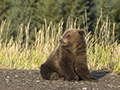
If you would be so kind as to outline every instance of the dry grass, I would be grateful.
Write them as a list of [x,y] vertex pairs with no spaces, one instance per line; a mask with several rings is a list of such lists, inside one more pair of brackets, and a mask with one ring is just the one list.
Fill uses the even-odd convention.
[[[59,42],[60,37],[63,32],[63,26],[62,28],[63,22],[62,20],[57,27],[57,25],[55,26],[51,21],[48,27],[46,21],[42,28],[41,28],[38,33],[36,27],[35,29],[35,42],[30,47],[28,46],[29,34],[29,28],[30,22],[28,22],[28,24],[26,27],[26,41],[25,45],[22,44],[23,38],[23,24],[20,25],[18,29],[18,33],[17,38],[19,38],[15,41],[14,42],[12,37],[8,43],[6,43],[7,41],[3,43],[2,42],[2,36],[3,28],[6,22],[6,20],[1,24],[0,29],[0,68],[4,68],[2,67],[8,68],[27,69],[38,69],[41,64],[45,62],[48,56],[52,50],[56,47]],[[88,61],[88,65],[90,69],[100,69],[104,68],[113,69],[114,71],[118,71],[116,70],[120,69],[120,51],[119,53],[120,48],[120,44],[119,44],[114,40],[115,24],[112,25],[114,26],[110,26],[110,22],[109,22],[108,18],[103,22],[101,26],[99,25],[102,16],[100,16],[100,17],[97,21],[95,31],[93,36],[89,31],[86,36],[87,45],[88,45],[87,49]],[[68,18],[67,24],[66,28],[72,28],[76,27],[77,23],[77,18],[74,22],[72,18]],[[84,27],[87,27],[87,19],[84,20],[84,17],[83,19]],[[110,30],[112,30],[112,37],[110,34]],[[86,26],[85,24],[86,21]]]

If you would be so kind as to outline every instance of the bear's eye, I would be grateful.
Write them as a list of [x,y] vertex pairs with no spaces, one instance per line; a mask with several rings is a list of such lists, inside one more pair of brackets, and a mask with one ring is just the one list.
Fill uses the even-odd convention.
[[70,38],[72,36],[68,35],[67,36],[66,38]]

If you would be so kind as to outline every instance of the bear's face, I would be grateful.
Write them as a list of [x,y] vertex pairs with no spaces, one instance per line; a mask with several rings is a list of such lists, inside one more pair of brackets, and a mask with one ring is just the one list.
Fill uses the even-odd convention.
[[85,31],[81,29],[70,29],[66,30],[63,34],[61,39],[60,40],[61,46],[64,47],[70,47],[74,46],[83,41],[84,41],[84,39]]

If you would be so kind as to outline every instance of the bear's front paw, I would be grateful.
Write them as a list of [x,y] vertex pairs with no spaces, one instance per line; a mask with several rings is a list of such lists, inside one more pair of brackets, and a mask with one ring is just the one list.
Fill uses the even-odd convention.
[[59,79],[59,75],[55,72],[51,74],[50,79],[51,80],[58,80]]
[[79,79],[79,77],[77,76],[68,76],[66,79],[66,80],[71,81],[78,81]]

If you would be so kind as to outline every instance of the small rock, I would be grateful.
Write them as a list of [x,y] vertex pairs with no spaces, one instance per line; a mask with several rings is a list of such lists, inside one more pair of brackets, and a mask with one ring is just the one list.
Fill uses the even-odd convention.
[[85,87],[81,89],[86,90],[88,89]]
[[36,80],[37,83],[41,81],[40,80]]
[[22,83],[22,85],[25,85],[25,83]]
[[10,78],[10,76],[7,76],[7,78]]
[[6,78],[6,82],[9,82],[9,79]]
[[15,80],[18,82],[20,82],[20,80]]
[[28,83],[28,81],[25,82]]
[[15,75],[15,77],[18,77],[18,75]]
[[29,75],[33,73],[29,72],[28,75],[29,73]]
[[19,88],[19,86],[16,87]]
[[3,73],[6,73],[6,71],[3,71]]
[[82,81],[81,84],[84,84]]
[[35,78],[35,75],[32,75],[32,78]]

